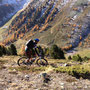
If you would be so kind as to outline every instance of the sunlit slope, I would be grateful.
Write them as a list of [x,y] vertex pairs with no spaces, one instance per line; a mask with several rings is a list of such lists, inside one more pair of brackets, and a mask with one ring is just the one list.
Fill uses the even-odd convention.
[[[28,4],[28,5],[25,9],[20,12],[19,15],[14,17],[14,18],[7,29],[8,30],[1,35],[4,36],[3,41],[4,44],[8,45],[12,42],[15,42],[19,44],[18,40],[21,39],[26,41],[30,39],[39,38],[40,38],[40,44],[46,46],[51,46],[52,44],[56,44],[66,50],[68,50],[77,47],[83,47],[84,44],[84,48],[89,47],[90,43],[89,39],[90,35],[90,29],[89,31],[90,25],[89,26],[90,20],[90,1],[86,0],[71,0],[73,1],[67,0],[66,1],[60,0],[42,0],[44,1],[38,0],[40,1],[35,0]],[[87,39],[87,41],[83,41],[86,39]]]

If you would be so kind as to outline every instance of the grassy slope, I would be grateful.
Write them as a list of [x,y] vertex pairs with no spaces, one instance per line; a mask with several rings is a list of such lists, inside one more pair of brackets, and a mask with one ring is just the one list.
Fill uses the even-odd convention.
[[[13,73],[14,69],[16,73],[17,72],[30,73],[42,73],[40,72],[44,73],[48,73],[52,71],[54,71],[58,73],[59,72],[63,73],[67,73],[73,76],[77,77],[78,74],[78,77],[88,78],[90,76],[86,77],[89,73],[90,75],[90,60],[85,62],[79,63],[81,62],[76,62],[71,60],[67,60],[53,59],[47,59],[49,63],[50,64],[46,67],[42,67],[44,66],[38,67],[34,62],[33,65],[26,67],[28,66],[17,66],[16,64],[19,57],[20,56],[5,56],[1,58],[0,59],[0,64],[2,64],[2,67],[1,65],[0,69],[4,69],[3,68],[4,65],[9,63],[8,70]],[[14,63],[14,65],[12,68],[11,64]],[[70,66],[65,66],[65,64],[69,65]]]
[[29,37],[32,38],[33,38],[33,39],[38,37],[39,39],[40,37],[40,43],[43,44],[47,45],[48,46],[54,44],[56,44],[61,47],[66,45],[67,43],[68,45],[69,39],[67,36],[68,35],[72,32],[72,26],[70,26],[70,25],[63,28],[62,25],[63,24],[68,23],[68,21],[66,21],[66,18],[70,16],[70,17],[74,17],[76,13],[77,13],[78,17],[74,22],[75,23],[80,22],[78,23],[82,25],[83,23],[83,19],[85,16],[89,11],[90,7],[86,8],[85,8],[83,13],[79,13],[77,12],[72,10],[72,8],[75,8],[82,3],[86,2],[88,2],[84,0],[80,0],[76,2],[71,9],[69,8],[70,4],[71,3],[67,4],[63,9],[62,7],[62,12],[58,13],[55,17],[55,19],[51,22],[49,24],[50,28],[47,28],[47,30],[41,33],[37,32],[36,33],[33,37]]
[[62,12],[58,13],[53,21],[49,24],[50,28],[45,31],[41,33],[37,32],[37,34],[36,34],[31,38],[34,38],[39,37],[40,39],[40,43],[43,44],[49,45],[54,44],[59,44],[57,45],[62,46],[66,44],[68,40],[66,37],[66,36],[68,33],[67,34],[64,32],[67,32],[68,28],[69,27],[62,29],[62,25],[60,24],[63,24],[65,21],[65,17],[67,16],[68,12],[66,12],[70,9],[67,10],[67,7],[70,5],[66,5],[68,6],[64,7]]
[[81,55],[79,56],[85,57],[86,56],[90,58],[90,49],[82,49],[78,52],[76,53]]

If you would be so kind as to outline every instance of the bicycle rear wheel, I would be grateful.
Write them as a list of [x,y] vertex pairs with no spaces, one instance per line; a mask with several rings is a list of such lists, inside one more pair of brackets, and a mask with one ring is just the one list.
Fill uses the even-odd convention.
[[39,66],[47,66],[48,65],[48,61],[46,59],[42,58],[44,59],[40,59],[40,58],[36,60],[36,64]]
[[22,65],[26,65],[26,63],[27,57],[22,57],[18,59],[17,63],[20,67]]

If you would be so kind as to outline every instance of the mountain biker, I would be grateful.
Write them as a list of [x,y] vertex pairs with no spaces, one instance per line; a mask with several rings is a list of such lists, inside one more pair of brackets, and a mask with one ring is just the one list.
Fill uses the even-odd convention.
[[32,61],[32,57],[34,54],[34,56],[38,55],[39,56],[38,52],[37,51],[37,45],[40,40],[37,38],[36,39],[35,38],[33,42],[33,40],[29,40],[26,44],[25,49],[25,53],[28,58],[27,62]]

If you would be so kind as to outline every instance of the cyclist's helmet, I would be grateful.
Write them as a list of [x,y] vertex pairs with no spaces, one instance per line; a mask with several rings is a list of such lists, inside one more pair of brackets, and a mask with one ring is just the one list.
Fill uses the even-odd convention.
[[35,40],[35,41],[39,42],[40,40],[37,38],[33,40]]

